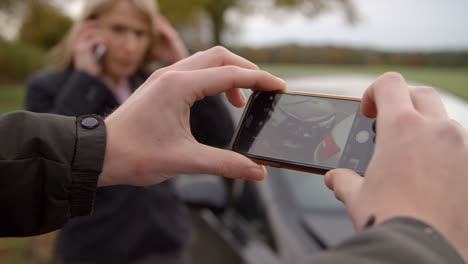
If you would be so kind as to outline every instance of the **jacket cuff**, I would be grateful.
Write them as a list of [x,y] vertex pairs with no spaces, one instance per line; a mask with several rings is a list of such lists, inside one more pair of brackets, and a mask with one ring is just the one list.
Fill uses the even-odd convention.
[[75,152],[72,164],[72,182],[70,192],[70,211],[72,217],[88,215],[92,212],[99,173],[101,173],[104,158],[106,143],[106,128],[102,117],[95,115],[87,115],[76,118],[76,124],[77,134]]

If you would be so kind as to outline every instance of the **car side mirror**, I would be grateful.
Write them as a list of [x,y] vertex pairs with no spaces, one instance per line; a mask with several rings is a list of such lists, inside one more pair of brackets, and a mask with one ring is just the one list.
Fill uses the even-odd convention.
[[176,193],[183,202],[192,207],[200,209],[203,208],[207,208],[216,212],[223,211],[226,206],[227,200],[227,193],[224,181],[222,177],[211,175],[199,174],[197,175],[177,175],[175,183]]

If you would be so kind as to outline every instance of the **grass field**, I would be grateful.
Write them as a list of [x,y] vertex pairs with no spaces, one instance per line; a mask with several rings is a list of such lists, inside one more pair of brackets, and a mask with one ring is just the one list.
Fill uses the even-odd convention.
[[24,89],[22,84],[0,84],[0,114],[3,113],[15,110],[19,110],[23,108],[24,93]]

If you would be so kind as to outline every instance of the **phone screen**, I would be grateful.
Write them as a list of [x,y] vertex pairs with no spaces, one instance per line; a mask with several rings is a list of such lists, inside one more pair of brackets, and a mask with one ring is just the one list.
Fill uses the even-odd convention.
[[256,92],[252,96],[247,107],[233,143],[233,150],[253,158],[287,164],[304,169],[318,169],[323,172],[335,168],[350,168],[363,175],[373,153],[375,138],[373,126],[374,119],[367,118],[360,113],[360,101],[357,100],[295,94],[267,92]]

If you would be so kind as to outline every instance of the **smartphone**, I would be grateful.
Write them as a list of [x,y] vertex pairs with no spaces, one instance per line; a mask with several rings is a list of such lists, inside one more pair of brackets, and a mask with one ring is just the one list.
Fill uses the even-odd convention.
[[94,49],[94,56],[97,62],[100,62],[102,58],[105,54],[107,50],[106,46],[103,44],[98,44]]
[[287,92],[283,93],[258,91],[251,95],[231,143],[232,150],[242,154],[261,164],[277,167],[298,170],[320,174],[324,174],[329,170],[336,168],[349,168],[363,175],[373,154],[375,139],[375,120],[364,116],[360,111],[360,98],[355,98],[294,92]]

